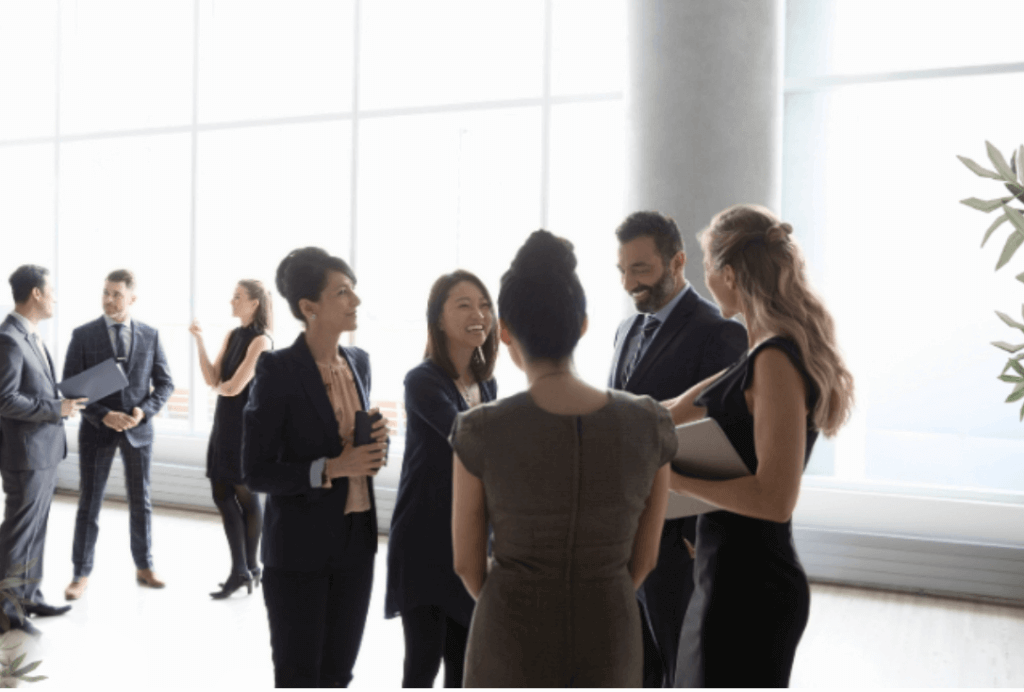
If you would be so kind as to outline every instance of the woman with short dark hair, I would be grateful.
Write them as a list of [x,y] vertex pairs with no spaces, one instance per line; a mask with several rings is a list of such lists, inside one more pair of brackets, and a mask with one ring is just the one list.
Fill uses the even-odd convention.
[[403,687],[432,687],[442,660],[445,666],[445,688],[462,686],[464,652],[474,602],[453,570],[451,520],[452,450],[448,439],[456,414],[495,399],[497,387],[492,375],[498,348],[495,317],[487,288],[473,273],[460,270],[439,277],[430,291],[426,310],[428,338],[423,361],[405,375],[406,447],[388,544],[388,575],[385,613],[388,619],[401,614],[405,641]]
[[356,277],[347,263],[317,247],[294,250],[277,267],[277,292],[285,297],[294,316],[306,326],[292,346],[265,354],[259,361],[244,419],[243,466],[245,483],[254,491],[267,493],[263,538],[264,598],[268,614],[276,685],[306,687],[348,686],[359,650],[369,603],[378,538],[372,478],[387,459],[387,424],[382,420],[371,426],[371,443],[354,446],[355,413],[368,409],[370,392],[369,356],[360,348],[340,346],[341,335],[357,328],[357,309],[361,301],[354,292]]
[[[669,414],[651,398],[593,388],[576,376],[571,357],[587,325],[584,291],[575,272],[576,260],[571,245],[544,230],[531,235],[500,282],[500,335],[516,365],[525,371],[530,387],[524,392],[459,414],[451,439],[455,451],[452,526],[455,569],[476,601],[465,659],[464,686],[535,687],[641,686],[642,680],[642,636],[635,592],[656,564],[667,501],[668,464],[677,446]],[[488,524],[493,528],[493,568],[487,562]]]
[[262,508],[259,497],[246,487],[243,480],[241,455],[242,439],[242,412],[249,398],[250,385],[259,356],[271,348],[272,310],[270,295],[261,282],[254,280],[241,280],[236,286],[231,300],[232,316],[240,319],[242,325],[228,333],[214,361],[210,361],[204,344],[202,330],[197,319],[189,328],[196,341],[201,371],[207,385],[215,389],[218,395],[215,413],[207,450],[207,476],[211,481],[213,499],[222,517],[232,560],[231,572],[219,590],[210,594],[215,599],[225,599],[244,585],[249,593],[260,583],[261,573],[257,556],[257,548],[262,528]]

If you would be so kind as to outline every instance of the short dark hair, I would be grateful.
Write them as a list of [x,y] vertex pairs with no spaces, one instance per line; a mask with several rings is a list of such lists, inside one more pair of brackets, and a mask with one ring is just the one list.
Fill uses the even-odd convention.
[[571,243],[544,230],[538,230],[531,234],[524,245],[520,248],[508,271],[502,276],[498,303],[501,316],[525,351],[524,355],[530,359],[562,360],[572,354],[579,339],[586,316],[586,301],[584,291],[575,270],[577,262]]
[[667,267],[675,255],[684,250],[684,243],[680,232],[675,222],[672,218],[655,211],[639,211],[631,214],[619,225],[615,232],[619,243],[624,244],[640,237],[652,237],[657,250]]
[[49,272],[46,268],[36,265],[21,265],[10,275],[9,280],[12,290],[13,298],[16,304],[23,304],[30,299],[33,289],[39,288],[42,292],[45,288]]
[[246,291],[251,300],[258,300],[259,304],[254,314],[252,326],[259,335],[273,330],[273,313],[271,295],[262,282],[252,279],[239,280],[238,285]]
[[118,269],[111,272],[107,275],[106,280],[113,283],[124,283],[127,289],[134,290],[135,286],[135,277],[133,272],[127,269]]
[[288,302],[291,311],[294,316],[305,323],[305,318],[299,307],[299,301],[305,299],[316,302],[327,283],[329,271],[339,271],[356,284],[356,276],[348,264],[340,258],[331,255],[321,248],[315,247],[306,247],[292,251],[282,260],[277,269],[275,282],[278,291]]
[[[457,270],[440,277],[435,281],[430,291],[426,313],[428,329],[428,339],[424,355],[443,369],[452,379],[458,379],[460,375],[450,357],[447,337],[441,325],[441,319],[445,305],[452,289],[459,283],[469,282],[479,288],[485,299],[493,304],[491,297],[485,285],[475,274],[464,270]],[[492,379],[498,348],[498,342],[496,322],[498,318],[495,314],[490,333],[481,348],[483,359],[474,356],[471,360],[470,367],[476,382],[482,382]]]

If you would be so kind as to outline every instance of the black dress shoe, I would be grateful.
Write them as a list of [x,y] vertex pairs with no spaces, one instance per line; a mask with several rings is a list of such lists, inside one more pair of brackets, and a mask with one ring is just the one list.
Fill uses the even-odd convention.
[[59,606],[55,606],[45,603],[30,603],[22,605],[26,614],[40,616],[54,616],[61,615],[67,612],[71,609],[71,605]]
[[42,631],[37,628],[27,619],[20,621],[12,621],[11,623],[10,630],[20,629],[30,636],[37,638],[42,636]]

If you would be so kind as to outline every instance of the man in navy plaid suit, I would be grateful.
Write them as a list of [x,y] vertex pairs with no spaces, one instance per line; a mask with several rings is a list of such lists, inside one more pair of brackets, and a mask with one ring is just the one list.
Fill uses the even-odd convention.
[[151,553],[151,505],[149,489],[153,434],[152,419],[166,403],[174,388],[166,357],[160,343],[157,330],[130,318],[130,309],[136,298],[134,274],[127,270],[116,270],[106,277],[103,295],[104,316],[74,330],[68,348],[63,375],[65,379],[115,356],[130,382],[124,389],[96,402],[90,402],[82,412],[83,421],[79,431],[80,494],[73,543],[74,579],[64,592],[68,601],[81,598],[92,570],[96,542],[99,530],[98,519],[104,492],[115,452],[119,450],[124,464],[130,516],[130,543],[139,584],[161,589],[165,584],[154,574]]

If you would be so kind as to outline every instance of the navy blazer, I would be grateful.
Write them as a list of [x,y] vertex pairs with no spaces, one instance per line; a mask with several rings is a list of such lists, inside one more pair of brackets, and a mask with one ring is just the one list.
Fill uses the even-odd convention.
[[59,393],[52,362],[44,362],[24,325],[16,317],[8,316],[0,325],[0,468],[7,471],[41,470],[55,467],[66,457],[67,447]]
[[[132,343],[125,370],[129,383],[127,387],[98,401],[88,403],[81,413],[86,425],[80,425],[79,437],[97,437],[101,440],[112,441],[117,433],[101,421],[111,410],[131,414],[136,406],[144,412],[143,422],[125,431],[125,437],[131,446],[137,448],[152,444],[154,435],[151,420],[163,407],[173,392],[174,387],[167,359],[160,343],[157,330],[133,319]],[[64,363],[63,376],[66,379],[115,356],[105,319],[101,317],[74,329]]]
[[[291,571],[312,572],[321,570],[344,553],[345,542],[339,531],[344,524],[349,483],[347,478],[335,478],[330,488],[311,487],[311,463],[323,457],[332,458],[341,454],[343,447],[335,415],[319,370],[305,340],[302,332],[291,347],[265,352],[259,358],[243,417],[242,462],[245,483],[252,491],[267,493],[261,557],[265,565]],[[368,409],[371,377],[368,353],[354,347],[338,347],[352,372],[363,409]],[[371,476],[369,486],[373,531],[377,530],[376,507]]]
[[[407,422],[403,462],[388,544],[388,569],[385,615],[389,618],[423,605],[439,606],[451,617],[464,626],[469,627],[474,603],[454,570],[451,522],[453,451],[448,439],[457,414],[469,409],[454,381],[439,365],[427,359],[408,372],[404,381]],[[482,403],[493,401],[497,394],[497,383],[493,378],[479,385]]]
[[[719,309],[701,296],[693,289],[681,298],[660,329],[623,389],[631,393],[650,396],[660,402],[678,396],[696,384],[734,364],[746,350],[748,345],[746,329],[739,322],[723,318]],[[616,380],[626,356],[626,346],[643,321],[643,315],[638,314],[621,322],[615,338],[615,354],[608,382],[608,388],[616,388]]]

